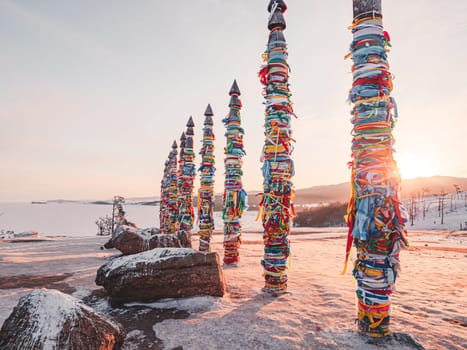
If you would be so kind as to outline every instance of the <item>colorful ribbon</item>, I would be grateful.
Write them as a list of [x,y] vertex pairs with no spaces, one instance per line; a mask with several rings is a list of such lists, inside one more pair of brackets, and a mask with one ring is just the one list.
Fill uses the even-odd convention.
[[183,247],[191,247],[191,231],[193,227],[194,214],[193,201],[193,193],[194,181],[196,174],[194,160],[195,162],[195,155],[193,149],[194,124],[191,116],[187,124],[187,134],[183,133],[181,139],[178,176],[178,188],[179,192],[178,201],[178,234]]
[[159,212],[159,216],[161,234],[166,232],[167,219],[168,215],[167,200],[169,182],[168,167],[169,161],[172,153],[171,151],[165,163],[164,167],[163,176],[161,182],[160,199]]
[[226,128],[226,145],[224,149],[225,157],[224,163],[225,167],[225,187],[223,197],[223,212],[222,216],[224,223],[224,257],[223,261],[225,265],[236,265],[239,261],[239,250],[241,242],[241,228],[240,219],[244,211],[247,207],[247,195],[243,188],[242,181],[242,157],[246,154],[244,150],[243,141],[244,130],[241,126],[241,119],[240,112],[242,105],[241,101],[239,97],[241,94],[236,81],[234,81],[229,93],[231,97],[229,104],[230,111],[227,117],[222,120]]
[[168,210],[167,219],[167,227],[166,234],[176,234],[178,230],[178,190],[177,158],[177,145],[175,140],[172,147],[173,148],[171,157],[169,160],[169,165],[168,174],[169,178],[167,192],[167,206]]
[[160,223],[161,233],[169,234],[173,234],[177,233],[178,223],[178,205],[177,201],[178,197],[177,172],[177,143],[174,141],[172,148],[165,166],[164,175],[162,182],[161,189],[160,218]]
[[293,149],[292,143],[291,118],[294,114],[290,97],[289,82],[289,67],[287,61],[287,46],[283,32],[286,26],[283,14],[288,8],[283,0],[271,0],[267,9],[271,13],[268,24],[270,32],[267,49],[263,55],[263,60],[267,63],[261,67],[259,74],[260,80],[264,86],[264,95],[266,108],[265,117],[265,141],[262,158],[263,164],[262,168],[264,180],[259,216],[261,216],[264,229],[264,257],[261,263],[264,269],[265,283],[263,290],[274,294],[284,292],[287,288],[287,264],[290,252],[289,235],[293,217],[295,213],[293,205],[294,190],[291,179],[294,174],[294,165],[291,156]]
[[394,139],[392,133],[397,117],[395,101],[390,95],[392,88],[392,77],[388,69],[387,55],[389,44],[389,35],[384,31],[381,16],[374,16],[356,19],[350,28],[354,37],[350,48],[352,52],[347,56],[353,59],[353,83],[349,98],[353,104],[352,117],[353,131],[351,173],[351,196],[348,206],[347,220],[349,228],[345,264],[346,266],[353,241],[357,249],[357,255],[354,265],[353,274],[357,281],[358,315],[358,328],[361,333],[373,337],[382,337],[390,334],[390,296],[394,290],[397,274],[399,270],[399,253],[402,245],[408,245],[404,224],[407,220],[407,215],[399,199],[400,178],[393,154]]
[[201,158],[201,165],[198,170],[200,174],[200,188],[198,192],[198,213],[199,235],[199,251],[204,252],[210,252],[211,250],[210,244],[212,235],[214,228],[214,220],[213,216],[214,208],[213,200],[214,196],[214,183],[215,167],[214,144],[215,136],[213,132],[213,113],[210,105],[208,105],[205,112],[205,119],[203,133],[202,147],[200,152]]

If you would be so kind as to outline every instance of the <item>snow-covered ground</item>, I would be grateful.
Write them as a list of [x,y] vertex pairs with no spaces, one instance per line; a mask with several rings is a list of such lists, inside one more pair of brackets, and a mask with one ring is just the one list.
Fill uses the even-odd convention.
[[[383,344],[371,342],[355,333],[355,282],[348,270],[344,277],[340,275],[344,257],[346,229],[319,229],[299,228],[291,235],[292,249],[289,274],[289,293],[276,298],[261,293],[263,278],[260,263],[263,247],[260,223],[255,221],[256,212],[248,212],[243,221],[245,229],[239,267],[225,270],[229,294],[222,298],[210,298],[204,297],[178,300],[165,300],[150,304],[127,305],[119,311],[111,308],[105,299],[94,300],[94,305],[99,311],[130,318],[126,349],[149,349],[147,344],[154,344],[153,349],[172,349],[181,345],[185,349],[414,349],[401,343]],[[120,252],[100,249],[108,238],[95,236],[96,229],[94,222],[97,217],[110,213],[110,207],[103,205],[50,203],[45,205],[17,204],[0,204],[0,228],[18,231],[37,230],[44,241],[17,243],[0,242],[0,325],[6,319],[21,296],[38,287],[56,288],[80,298],[99,295],[99,289],[94,282],[97,268]],[[465,213],[460,200],[456,205],[457,212],[445,213],[446,226],[452,221],[452,227],[430,226],[434,231],[421,230],[419,225],[409,232],[411,247],[401,253],[402,272],[397,281],[398,292],[393,296],[393,331],[409,333],[427,349],[467,349],[467,232],[453,230]],[[126,205],[127,217],[141,226],[155,226],[157,207]],[[148,310],[162,310],[166,309],[188,310],[189,317],[177,315],[177,311],[159,311],[164,317],[155,319]],[[222,235],[219,231],[213,238],[213,250],[222,255]],[[220,213],[216,213],[217,229],[221,229]],[[195,235],[193,248],[199,244]],[[434,217],[438,213],[432,210],[430,216]],[[154,343],[155,336],[161,340]]]
[[[454,230],[467,229],[467,194],[462,193],[458,195],[452,194],[447,194],[444,200],[444,205],[440,205],[440,197],[429,197],[417,199],[414,202],[413,210],[414,214],[413,226],[411,220],[407,223],[407,228],[410,230]],[[411,212],[412,206],[411,200],[406,200],[404,203],[408,211]],[[443,208],[443,214],[441,211]]]
[[[348,270],[344,277],[340,275],[344,257],[345,231],[325,230],[312,230],[308,233],[292,235],[292,255],[289,273],[289,293],[276,298],[261,293],[263,278],[260,263],[263,248],[261,233],[245,233],[239,267],[225,270],[229,294],[222,298],[196,298],[177,300],[165,300],[150,304],[132,304],[118,312],[121,317],[138,317],[127,311],[138,306],[142,315],[149,309],[172,309],[187,310],[190,314],[188,318],[170,317],[161,322],[149,317],[136,328],[128,328],[128,349],[141,349],[141,342],[155,336],[161,340],[159,348],[170,349],[181,346],[185,349],[404,349],[414,348],[400,343],[384,344],[373,343],[355,333],[355,282]],[[467,260],[466,234],[462,232],[438,231],[431,232],[415,231],[410,234],[412,247],[402,252],[402,273],[397,281],[398,290],[393,297],[393,331],[409,333],[427,349],[465,349],[467,345],[467,286],[466,282]],[[49,288],[59,288],[81,299],[100,289],[94,283],[97,268],[107,262],[110,257],[119,253],[114,250],[99,250],[107,238],[101,237],[54,237],[42,242],[30,243],[0,243],[0,281],[15,280],[17,285],[0,285],[0,324],[7,318],[20,297],[32,289],[21,284],[30,276],[63,276],[63,280],[44,284]],[[95,304],[100,312],[116,313],[103,298]],[[215,235],[213,248],[222,256],[222,235]],[[199,243],[194,236],[194,248]]]

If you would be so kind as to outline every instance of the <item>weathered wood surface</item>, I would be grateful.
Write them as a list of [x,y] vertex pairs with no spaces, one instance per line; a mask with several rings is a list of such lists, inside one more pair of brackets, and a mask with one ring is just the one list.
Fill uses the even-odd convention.
[[366,13],[370,13],[374,11],[376,15],[381,16],[382,14],[382,6],[381,4],[382,0],[353,0],[353,17],[356,18]]

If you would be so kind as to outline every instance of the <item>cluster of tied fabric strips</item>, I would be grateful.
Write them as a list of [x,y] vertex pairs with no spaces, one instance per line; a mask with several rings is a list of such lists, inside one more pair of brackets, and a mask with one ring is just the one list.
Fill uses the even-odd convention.
[[373,17],[355,19],[351,28],[354,37],[349,56],[353,61],[353,84],[349,97],[354,106],[351,112],[353,128],[352,153],[353,160],[350,164],[352,172],[352,186],[347,218],[349,230],[346,259],[346,265],[353,240],[358,251],[354,266],[353,274],[357,281],[358,313],[358,326],[361,333],[374,337],[382,337],[390,334],[390,296],[394,290],[397,273],[399,269],[399,252],[402,245],[407,244],[405,225],[407,215],[399,199],[400,176],[393,155],[394,138],[391,133],[398,115],[394,99],[390,95],[392,88],[392,80],[387,59],[389,43],[389,35],[384,31],[381,18]]
[[160,201],[159,214],[160,226],[161,232],[165,232],[167,223],[168,212],[167,203],[168,191],[169,181],[168,170],[168,166],[172,153],[171,151],[165,163],[162,180],[161,179]]
[[261,199],[259,216],[261,216],[264,229],[264,257],[261,263],[264,269],[265,283],[264,291],[275,293],[280,293],[285,291],[287,287],[287,263],[290,252],[289,235],[293,218],[295,214],[293,204],[294,191],[291,179],[294,174],[294,167],[291,155],[293,150],[292,143],[291,119],[294,115],[291,101],[288,81],[289,75],[289,67],[287,61],[287,46],[283,32],[286,26],[283,14],[288,8],[283,1],[271,0],[267,9],[271,13],[268,25],[270,32],[267,49],[263,55],[263,60],[267,63],[261,69],[259,74],[260,80],[264,86],[264,95],[266,108],[265,115],[265,142],[262,159],[264,163],[262,168],[264,180],[263,185],[263,194]]
[[215,137],[213,131],[213,113],[210,105],[208,105],[204,115],[205,117],[203,133],[202,146],[200,153],[201,157],[201,165],[199,169],[200,177],[200,187],[198,193],[198,212],[199,234],[199,250],[202,252],[210,252],[210,244],[212,235],[214,228],[214,221],[213,216],[214,206],[213,202],[214,194],[215,157],[214,154],[214,143]]
[[241,126],[241,121],[240,110],[242,106],[240,98],[240,91],[235,80],[229,93],[231,97],[229,105],[230,111],[227,117],[222,120],[226,128],[226,145],[224,149],[225,157],[225,178],[223,200],[224,241],[224,265],[234,265],[238,263],[239,259],[239,250],[241,242],[241,228],[240,219],[247,205],[247,196],[242,184],[242,158],[245,154],[243,143],[244,130]]
[[191,247],[191,231],[193,227],[194,216],[193,199],[193,191],[196,172],[194,161],[195,161],[195,155],[193,149],[194,124],[192,118],[190,116],[187,126],[186,134],[182,134],[181,140],[179,161],[178,180],[178,189],[179,193],[178,200],[178,233],[182,246],[187,247]]
[[177,204],[178,196],[177,171],[177,145],[175,141],[172,146],[172,150],[169,155],[168,159],[165,164],[164,174],[161,186],[160,222],[161,233],[172,234],[177,233],[178,221],[178,202]]

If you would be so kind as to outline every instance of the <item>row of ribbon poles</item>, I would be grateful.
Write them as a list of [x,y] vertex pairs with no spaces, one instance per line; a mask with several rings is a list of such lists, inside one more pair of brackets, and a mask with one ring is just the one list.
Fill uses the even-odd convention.
[[[195,154],[193,150],[194,124],[192,117],[189,118],[186,132],[182,133],[180,140],[180,151],[177,162],[177,145],[174,141],[171,151],[166,162],[161,183],[159,216],[161,232],[167,234],[177,234],[183,247],[191,247],[191,239],[194,217],[193,194],[195,175]],[[225,184],[223,197],[224,245],[224,266],[233,266],[238,263],[241,238],[241,228],[240,219],[247,206],[247,195],[242,183],[242,159],[245,154],[243,143],[244,130],[241,125],[240,111],[242,107],[238,85],[235,80],[229,92],[230,97],[229,111],[223,122],[226,129],[225,135],[226,143],[224,148]],[[211,252],[211,241],[214,229],[214,208],[215,146],[214,124],[212,107],[208,105],[205,112],[202,145],[200,153],[201,161],[198,171],[200,175],[200,186],[198,191],[197,202],[199,250],[203,252]]]
[[[400,267],[399,254],[402,247],[408,244],[405,226],[407,214],[400,200],[400,177],[394,156],[394,138],[392,134],[398,115],[395,101],[391,94],[393,87],[387,56],[390,46],[390,36],[383,28],[381,0],[353,0],[353,22],[350,28],[353,38],[347,58],[352,58],[353,84],[348,98],[352,104],[351,117],[352,128],[351,194],[347,212],[348,234],[344,273],[353,244],[357,251],[353,271],[357,284],[358,311],[357,316],[358,329],[363,334],[373,337],[383,337],[390,334],[391,297]],[[264,255],[261,262],[265,278],[264,291],[274,295],[286,292],[288,280],[287,272],[290,255],[289,237],[295,212],[293,203],[294,193],[292,179],[294,175],[293,142],[291,120],[295,116],[290,98],[288,54],[284,31],[286,27],[284,16],[288,5],[282,0],[270,0],[267,9],[270,15],[268,20],[269,38],[263,57],[264,64],[259,72],[265,102],[264,141],[262,156],[263,189],[258,215],[263,225]],[[242,183],[242,159],[245,154],[240,112],[242,105],[238,86],[235,80],[230,91],[229,113],[224,119],[226,143],[224,150],[225,178],[223,200],[224,242],[224,266],[238,265],[242,231],[240,221],[248,199]],[[160,219],[162,233],[177,233],[186,247],[191,245],[191,231],[193,227],[193,186],[195,175],[193,144],[194,124],[190,116],[186,132],[182,134],[177,170],[177,146],[175,142],[166,163],[161,186],[161,200]],[[209,252],[214,228],[214,178],[215,172],[213,120],[212,106],[208,105],[205,116],[201,154],[200,187],[198,194],[198,210],[200,251]]]

